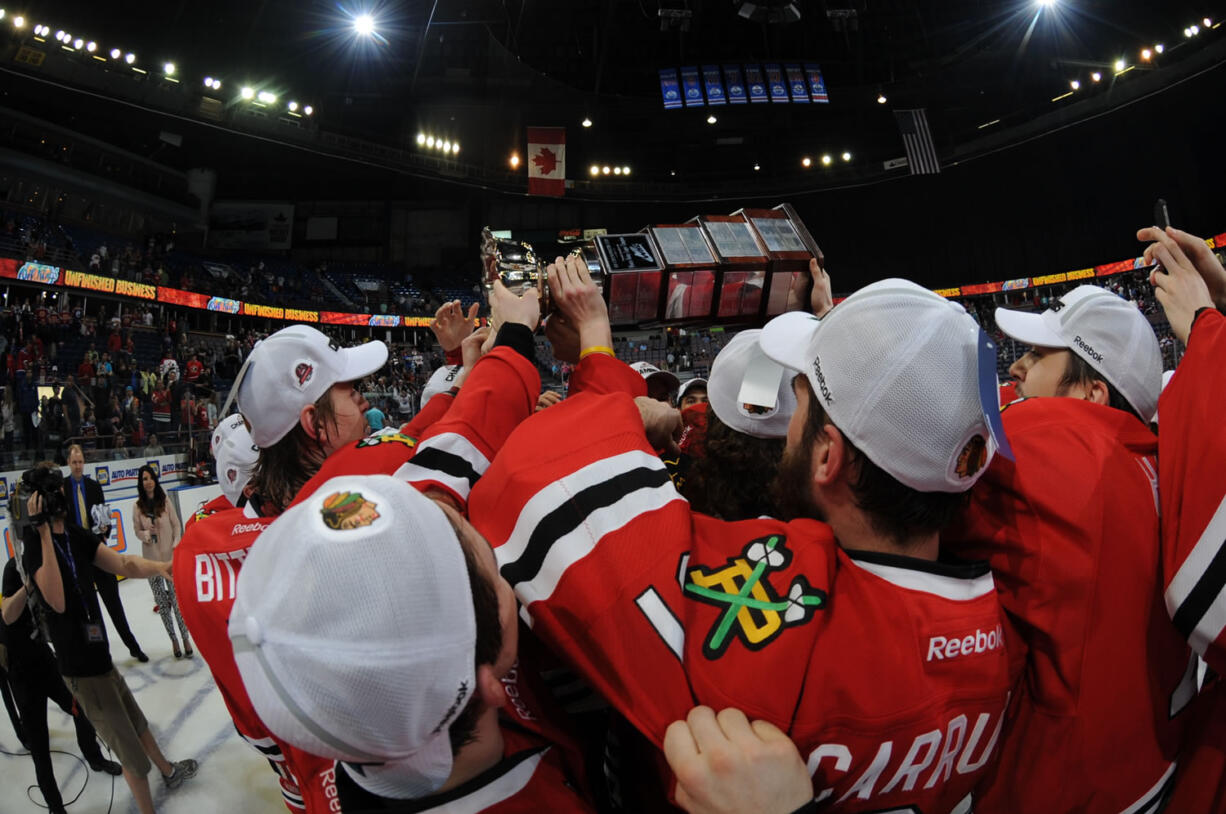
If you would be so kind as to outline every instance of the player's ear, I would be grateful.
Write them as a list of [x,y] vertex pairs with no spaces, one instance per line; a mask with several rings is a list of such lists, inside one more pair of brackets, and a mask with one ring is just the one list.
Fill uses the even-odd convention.
[[309,438],[319,441],[327,440],[321,437],[321,429],[319,425],[317,414],[317,407],[313,404],[304,406],[300,412],[299,421],[300,425]]
[[814,441],[813,452],[813,481],[819,485],[830,486],[847,466],[849,452],[846,440],[838,429],[832,423],[826,423]]
[[488,707],[501,708],[505,705],[507,698],[505,687],[500,679],[496,674],[492,665],[478,665],[476,673],[477,689],[482,704]]
[[1110,398],[1108,386],[1102,379],[1093,379],[1086,385],[1084,398],[1088,401],[1105,406],[1109,404]]

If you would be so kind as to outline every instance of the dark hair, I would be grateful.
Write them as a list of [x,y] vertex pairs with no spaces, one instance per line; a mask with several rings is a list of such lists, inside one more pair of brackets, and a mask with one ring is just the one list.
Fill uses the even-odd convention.
[[[290,504],[299,491],[319,470],[327,455],[322,441],[307,434],[299,421],[287,435],[269,447],[261,449],[250,481],[254,490],[271,511],[282,513]],[[317,437],[327,424],[335,430],[337,420],[329,389],[315,403],[315,430]]]
[[[140,467],[138,471],[138,491],[137,506],[141,513],[157,517],[165,510],[166,498],[165,492],[160,485],[158,473],[154,468],[147,464]],[[151,499],[146,496],[143,484],[143,475],[147,471],[150,475],[154,484],[154,494]]]
[[[492,665],[496,663],[501,652],[503,643],[497,592],[487,577],[482,574],[475,555],[461,540],[462,531],[448,514],[464,557],[472,592],[476,626],[475,666]],[[475,687],[469,701],[449,727],[449,736],[453,755],[475,739],[477,723],[485,708]]]
[[1133,407],[1113,385],[1109,382],[1083,358],[1070,350],[1068,356],[1065,371],[1058,385],[1059,389],[1081,385],[1087,385],[1094,381],[1102,381],[1108,390],[1108,406],[1125,411],[1141,419],[1145,424],[1149,422],[1145,419],[1141,418]]
[[[844,442],[848,451],[849,477],[848,484],[856,506],[865,513],[872,529],[902,548],[915,536],[939,531],[949,524],[969,500],[969,493],[921,492],[900,482],[872,461],[844,435]],[[799,377],[800,384],[808,390],[808,414],[802,440],[806,449],[810,449],[825,425],[833,424],[813,392],[807,378]]]
[[731,521],[777,515],[774,499],[768,486],[775,477],[784,448],[784,440],[755,438],[733,429],[720,420],[708,403],[704,445],[705,457],[694,458],[688,477],[680,490],[696,511]]

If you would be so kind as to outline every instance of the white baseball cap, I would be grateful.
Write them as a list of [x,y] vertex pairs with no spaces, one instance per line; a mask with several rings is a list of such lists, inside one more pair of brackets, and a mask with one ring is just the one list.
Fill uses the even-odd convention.
[[476,693],[476,622],[468,568],[454,529],[439,506],[399,479],[381,475],[328,479],[310,498],[286,511],[262,533],[244,561],[228,626],[237,666],[257,714],[274,735],[312,754],[364,765],[354,780],[374,794],[401,798],[427,795],[442,785],[453,768],[448,728]]
[[[779,439],[786,437],[789,422],[796,408],[796,398],[791,386],[791,375],[785,375],[778,365],[766,357],[758,342],[763,330],[753,329],[739,332],[720,351],[713,362],[708,385],[708,396],[710,407],[724,424],[737,431],[756,438]],[[748,405],[742,401],[742,388],[749,369],[769,365],[776,375],[777,391],[772,405]]]
[[701,377],[695,377],[687,380],[681,384],[678,396],[678,400],[683,399],[691,388],[700,387],[704,390],[708,390],[709,394],[708,380]]
[[631,363],[630,367],[641,375],[645,380],[650,381],[654,378],[661,379],[667,383],[669,392],[673,392],[678,390],[680,386],[680,382],[677,376],[670,372],[661,370],[657,367],[646,361],[640,361]]
[[886,279],[862,288],[819,319],[810,314],[791,311],[767,323],[759,340],[765,354],[780,364],[805,374],[815,395],[834,425],[870,460],[900,482],[918,491],[955,493],[968,490],[985,471],[997,448],[986,417],[979,386],[980,329],[962,306],[904,279]]
[[250,433],[255,444],[262,448],[271,446],[288,434],[298,422],[301,409],[314,403],[336,384],[358,380],[379,370],[388,360],[388,348],[382,341],[375,341],[345,349],[316,329],[300,324],[282,329],[256,344],[240,372],[235,387],[239,409],[250,424]]
[[244,489],[250,480],[259,456],[259,449],[254,444],[241,415],[234,414],[219,423],[213,434],[212,446],[218,483],[226,499],[233,505],[238,506]]
[[421,393],[419,409],[423,409],[434,396],[450,390],[463,368],[462,365],[450,365],[438,368],[428,380]]
[[1094,285],[1081,285],[1061,296],[1055,305],[1039,314],[996,308],[995,319],[1001,331],[1015,340],[1033,346],[1067,349],[1079,356],[1113,386],[1145,421],[1149,421],[1156,410],[1161,388],[1162,358],[1155,332],[1137,307],[1110,291]]

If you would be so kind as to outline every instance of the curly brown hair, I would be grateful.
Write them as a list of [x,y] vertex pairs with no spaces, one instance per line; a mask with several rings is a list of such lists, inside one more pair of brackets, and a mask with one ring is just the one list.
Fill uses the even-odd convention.
[[708,404],[705,443],[705,457],[695,459],[681,491],[696,511],[730,521],[755,518],[763,515],[776,516],[775,504],[769,487],[775,477],[784,447],[784,440],[756,438],[737,431],[722,422]]

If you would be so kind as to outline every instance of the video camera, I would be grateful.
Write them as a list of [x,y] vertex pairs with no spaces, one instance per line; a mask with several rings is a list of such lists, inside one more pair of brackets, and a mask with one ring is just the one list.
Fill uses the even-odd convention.
[[[28,523],[38,525],[49,521],[54,517],[66,515],[68,506],[63,490],[64,479],[61,470],[53,467],[35,467],[22,473],[20,483],[26,500],[34,493],[42,498],[42,513],[28,517]],[[25,500],[21,500],[18,507],[24,517],[25,514]]]

